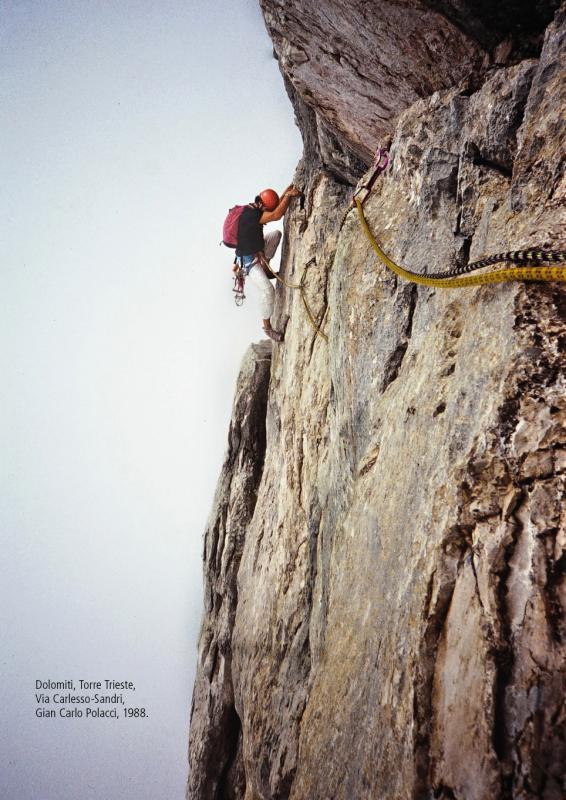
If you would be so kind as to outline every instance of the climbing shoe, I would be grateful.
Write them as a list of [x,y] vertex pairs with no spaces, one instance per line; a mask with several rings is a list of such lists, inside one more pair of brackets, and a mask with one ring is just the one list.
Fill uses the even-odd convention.
[[283,341],[284,338],[283,334],[271,328],[265,328],[264,326],[263,330],[266,336],[274,341],[279,343]]

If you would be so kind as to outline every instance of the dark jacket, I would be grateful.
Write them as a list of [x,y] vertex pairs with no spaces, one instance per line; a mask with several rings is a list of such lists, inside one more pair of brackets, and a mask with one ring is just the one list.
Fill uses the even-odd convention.
[[236,255],[240,256],[253,255],[259,251],[263,251],[265,246],[263,228],[259,221],[262,215],[263,211],[252,206],[247,206],[243,211],[240,217],[238,228],[238,246],[236,250]]

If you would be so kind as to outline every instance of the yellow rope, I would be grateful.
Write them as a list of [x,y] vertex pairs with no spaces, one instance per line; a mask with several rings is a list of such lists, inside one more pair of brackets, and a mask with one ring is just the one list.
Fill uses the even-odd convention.
[[292,284],[288,283],[279,275],[272,270],[267,260],[262,262],[271,274],[285,287],[289,289],[299,289],[301,297],[307,316],[307,318],[316,335],[320,335],[328,343],[328,338],[327,336],[316,323],[304,293],[304,282],[306,274],[311,262],[306,265],[304,269],[298,284]]
[[[566,282],[566,266],[552,266],[508,267],[491,271],[486,273],[453,277],[438,277],[419,274],[407,269],[396,263],[385,253],[373,235],[364,214],[362,204],[356,196],[355,202],[361,226],[372,247],[381,261],[393,272],[406,280],[417,284],[443,288],[455,288],[518,281],[559,281]],[[311,262],[306,265],[304,269],[298,284],[289,283],[278,274],[273,271],[267,261],[261,262],[276,280],[288,289],[299,290],[308,321],[315,333],[328,342],[328,337],[317,324],[307,301],[304,291],[304,285],[306,274]],[[321,324],[324,320],[325,312]]]
[[[312,327],[316,334],[320,335],[328,343],[328,338],[327,336],[316,323],[307,302],[303,289],[301,289],[300,295],[309,321]],[[324,321],[324,314],[323,319]]]
[[442,288],[454,288],[515,281],[566,281],[566,267],[552,266],[524,267],[506,268],[478,275],[468,275],[464,277],[446,278],[437,278],[412,272],[397,264],[384,252],[374,237],[365,218],[362,205],[358,198],[354,198],[362,228],[378,257],[388,268],[401,277],[414,283]]
[[299,284],[291,284],[286,282],[279,274],[274,272],[271,268],[268,261],[266,260],[261,262],[267,269],[276,280],[280,282],[283,286],[289,289],[301,289],[302,283],[302,277]]

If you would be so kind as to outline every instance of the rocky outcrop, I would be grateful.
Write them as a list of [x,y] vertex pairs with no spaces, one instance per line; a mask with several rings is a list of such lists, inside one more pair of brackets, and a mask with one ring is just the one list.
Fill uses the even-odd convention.
[[259,0],[282,71],[305,102],[315,109],[318,122],[323,131],[331,131],[347,146],[368,162],[378,143],[393,132],[398,115],[417,100],[452,86],[460,80],[472,76],[477,80],[495,63],[538,54],[541,35],[559,4],[557,0],[542,0],[535,4],[521,0],[506,0],[495,5],[487,0],[389,0],[377,4],[360,0],[326,0],[323,4],[309,0]]
[[[286,327],[285,345],[274,348],[264,417],[260,391],[241,389],[253,372],[248,361],[236,397],[256,397],[255,411],[244,401],[247,435],[238,438],[246,454],[257,436],[257,454],[241,460],[231,443],[205,542],[206,601],[191,724],[189,798],[244,798],[248,800],[358,800],[427,798],[557,800],[566,794],[566,518],[566,403],[565,399],[566,295],[562,283],[508,284],[451,290],[408,285],[378,264],[349,205],[353,187],[373,142],[365,122],[346,110],[351,97],[341,62],[324,62],[325,94],[304,66],[300,81],[284,42],[300,24],[306,53],[329,48],[331,11],[342,4],[280,3],[263,4],[306,145],[297,176],[306,189],[305,209],[288,213],[282,267],[294,281],[309,264],[305,288],[315,316],[329,337],[328,344],[310,328],[296,291],[279,291],[278,324]],[[566,249],[564,149],[566,48],[566,9],[547,28],[539,54],[536,25],[523,36],[530,57],[519,58],[522,31],[513,28],[515,56],[498,66],[493,60],[473,70],[475,54],[497,43],[480,36],[483,4],[459,2],[430,15],[425,24],[457,25],[470,58],[456,75],[439,63],[437,83],[411,95],[411,76],[429,69],[419,50],[403,63],[397,105],[386,109],[373,99],[372,81],[359,74],[356,86],[373,113],[391,121],[391,162],[366,203],[366,216],[390,256],[422,272],[440,272],[459,261],[537,244]],[[380,64],[381,25],[388,24],[393,46],[412,25],[407,18],[422,3],[381,3],[361,18],[354,2],[342,33],[372,49]],[[340,94],[344,105],[334,118],[327,111]],[[540,22],[553,4],[539,4]]]
[[236,389],[228,438],[228,447],[204,539],[204,613],[198,652],[199,667],[194,689],[189,743],[192,763],[199,766],[189,772],[188,795],[204,799],[241,797],[245,788],[242,754],[242,733],[240,720],[234,704],[232,669],[232,634],[237,603],[237,576],[247,528],[253,515],[264,462],[266,439],[265,423],[271,352],[270,342],[251,346],[243,361]]
[[337,0],[317,4],[308,0],[260,0],[266,22],[282,70],[302,98],[315,109],[322,125],[332,130],[362,157],[368,159],[383,135],[392,132],[392,119],[420,97],[427,96],[437,89],[447,88],[482,62],[484,49],[440,14],[432,11],[423,3],[400,0],[384,3]]

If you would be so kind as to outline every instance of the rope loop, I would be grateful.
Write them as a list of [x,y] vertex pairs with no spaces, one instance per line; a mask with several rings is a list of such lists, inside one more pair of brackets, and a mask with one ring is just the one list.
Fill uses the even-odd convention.
[[[445,288],[458,288],[513,281],[566,281],[566,266],[529,266],[525,265],[547,263],[555,264],[566,262],[566,252],[547,251],[536,248],[530,250],[499,254],[465,266],[436,275],[425,275],[415,272],[395,263],[383,250],[371,231],[364,214],[362,204],[357,197],[355,201],[360,222],[362,229],[381,262],[396,274],[406,280],[417,284]],[[525,258],[517,262],[518,266],[495,270],[484,274],[459,277],[460,273],[473,271],[488,265],[505,262],[512,262],[519,252]],[[526,258],[526,252],[531,256]]]
[[[522,250],[497,254],[433,275],[427,275],[415,272],[396,263],[384,252],[371,230],[364,214],[363,205],[368,197],[376,177],[383,172],[389,162],[388,152],[378,147],[369,178],[355,193],[352,201],[357,210],[359,220],[363,231],[381,262],[397,275],[408,281],[418,284],[446,288],[457,288],[495,283],[517,281],[566,281],[566,251],[547,250],[537,246]],[[485,267],[505,263],[505,268],[473,276],[469,274]],[[366,190],[366,196],[361,201],[359,195],[362,190]]]
[[314,258],[305,265],[298,284],[292,284],[288,283],[278,274],[273,271],[267,261],[263,262],[270,273],[274,277],[286,288],[294,290],[299,290],[303,304],[309,323],[315,332],[315,336],[318,335],[328,343],[328,338],[321,328],[316,322],[307,301],[304,290],[304,286],[306,278],[307,271],[312,264],[316,262]]

